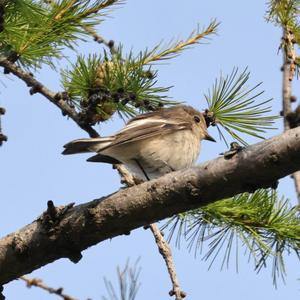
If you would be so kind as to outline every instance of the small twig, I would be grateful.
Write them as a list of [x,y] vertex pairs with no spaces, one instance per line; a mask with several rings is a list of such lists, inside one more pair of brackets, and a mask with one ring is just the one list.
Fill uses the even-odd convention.
[[172,56],[176,55],[191,45],[198,43],[201,39],[208,38],[206,37],[210,35],[216,33],[219,23],[217,23],[214,19],[202,32],[196,31],[198,32],[193,32],[186,40],[182,40],[176,43],[169,48],[161,51],[162,52],[153,52],[144,62],[144,64],[147,64],[167,59]]
[[30,288],[33,286],[35,286],[47,291],[51,294],[53,294],[57,295],[63,299],[66,300],[76,300],[76,299],[68,295],[63,293],[63,288],[59,288],[55,289],[48,286],[44,284],[42,280],[37,278],[32,278],[32,279],[25,276],[21,276],[20,279],[26,282],[27,287]]
[[118,172],[121,178],[121,182],[122,184],[126,184],[129,187],[133,186],[142,182],[136,178],[121,164],[116,164],[112,166],[118,171]]
[[[295,75],[296,65],[296,54],[293,42],[294,38],[294,34],[287,28],[283,28],[283,45],[284,43],[283,52],[283,66],[282,71],[283,69],[282,97],[284,129],[285,131],[291,128],[291,125],[289,119],[290,114],[291,116],[292,110],[291,100],[292,98],[292,81]],[[294,180],[298,201],[299,206],[300,204],[300,171],[296,171],[298,172],[293,173],[292,177]]]
[[[173,261],[172,253],[170,247],[167,242],[164,238],[162,233],[158,227],[155,223],[149,225],[151,231],[155,239],[158,248],[160,253],[165,261],[167,268],[172,284],[173,288],[169,293],[170,296],[175,296],[175,300],[182,300],[186,295],[186,293],[180,289],[179,283],[177,278],[175,265]],[[118,171],[121,177],[121,182],[127,184],[127,186],[132,186],[136,184],[136,180],[124,166],[120,165],[115,165],[115,167]],[[147,228],[149,227],[144,227]]]
[[164,238],[160,230],[157,225],[153,223],[149,225],[150,229],[153,234],[154,237],[160,253],[165,261],[168,271],[173,287],[172,289],[169,293],[170,296],[175,296],[175,300],[181,300],[186,297],[186,293],[180,289],[179,283],[177,278],[176,271],[171,251],[170,247]]
[[83,26],[84,30],[92,36],[94,40],[95,41],[100,44],[102,44],[109,48],[111,54],[116,54],[118,51],[116,47],[115,46],[115,42],[112,40],[107,40],[103,37],[96,33],[96,31],[92,28],[88,26]]
[[31,94],[38,93],[42,94],[46,98],[51,102],[57,106],[62,112],[76,122],[78,126],[87,132],[92,137],[98,137],[99,135],[96,130],[93,129],[90,125],[83,122],[80,117],[77,113],[74,108],[73,108],[61,97],[61,93],[56,93],[50,90],[40,82],[33,77],[32,74],[23,70],[15,64],[11,62],[7,59],[0,59],[0,66],[2,66],[6,72],[10,72],[25,82],[27,86],[31,87],[30,92]]
[[106,0],[99,3],[99,4],[94,6],[80,14],[80,17],[83,18],[89,16],[93,14],[95,14],[102,10],[106,9],[111,6],[119,4],[117,3],[122,1],[119,0]]
[[[58,20],[62,18],[66,12],[72,8],[73,5],[74,7],[74,3],[75,5],[77,1],[78,3],[78,0],[71,0],[70,2],[66,3],[66,6],[60,11],[58,13],[54,18],[56,20]],[[49,4],[53,3],[53,1],[50,1]]]
[[[113,40],[107,40],[103,37],[96,33],[96,32],[91,26],[83,25],[83,29],[89,34],[90,34],[97,43],[102,44],[109,48],[110,52],[113,54],[117,53],[117,48],[116,50],[115,44]],[[49,4],[52,6],[56,5],[55,4],[53,0],[45,0],[43,1],[47,4]],[[58,14],[55,18],[57,19],[58,18]],[[63,14],[61,13],[60,13],[59,17]]]

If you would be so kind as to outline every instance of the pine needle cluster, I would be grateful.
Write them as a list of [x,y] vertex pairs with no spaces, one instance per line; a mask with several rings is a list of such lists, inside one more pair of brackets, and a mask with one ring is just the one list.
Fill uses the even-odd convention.
[[255,269],[259,271],[264,267],[269,266],[268,261],[272,259],[272,272],[274,285],[279,275],[283,278],[285,274],[284,255],[293,252],[299,257],[300,253],[300,217],[298,208],[290,206],[289,201],[283,199],[279,199],[275,190],[258,190],[252,194],[246,193],[216,202],[195,210],[175,216],[169,220],[163,228],[169,228],[169,239],[176,235],[176,244],[179,246],[182,239],[186,240],[189,249],[194,251],[195,255],[199,252],[203,252],[205,242],[207,242],[208,250],[204,255],[204,260],[210,260],[210,267],[218,258],[221,262],[221,268],[229,266],[234,252],[235,254],[235,262],[237,267],[239,250],[241,246],[245,248],[245,252],[254,262]]
[[217,126],[220,136],[225,142],[227,144],[225,137],[218,125],[225,129],[234,139],[245,145],[248,143],[242,138],[241,133],[263,139],[262,134],[271,129],[274,129],[274,121],[279,117],[274,115],[268,115],[271,111],[271,99],[261,101],[259,98],[265,91],[256,91],[262,85],[262,82],[252,87],[247,86],[250,76],[250,72],[246,69],[240,73],[238,72],[238,68],[234,68],[230,75],[225,76],[221,75],[219,79],[216,79],[211,90],[205,96],[208,105],[208,109],[205,113],[206,120],[208,125]]
[[126,117],[132,116],[139,112],[155,110],[165,105],[177,104],[169,99],[166,94],[171,87],[160,87],[156,86],[157,80],[157,71],[152,71],[151,66],[146,66],[145,61],[149,53],[141,53],[135,57],[132,52],[127,56],[122,55],[121,47],[116,54],[106,54],[102,56],[92,55],[86,58],[80,56],[73,66],[71,70],[63,70],[62,75],[62,83],[68,94],[70,100],[74,105],[78,111],[89,118],[93,117],[92,123],[104,121],[110,118],[113,113],[117,111]]
[[44,63],[54,67],[53,60],[63,57],[62,51],[65,47],[72,48],[75,46],[77,40],[83,38],[89,34],[84,30],[84,26],[93,27],[101,22],[105,14],[105,9],[121,3],[121,1],[113,0],[109,1],[105,0],[89,1],[65,0],[45,2],[46,1],[23,0],[17,0],[13,1],[5,1],[2,7],[4,12],[3,29],[0,33],[1,46],[0,49],[0,55],[8,58],[13,62],[18,61],[22,66],[40,68]]

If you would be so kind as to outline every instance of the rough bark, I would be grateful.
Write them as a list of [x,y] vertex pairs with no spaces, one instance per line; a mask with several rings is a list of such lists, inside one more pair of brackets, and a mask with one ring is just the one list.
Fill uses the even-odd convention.
[[[283,118],[284,124],[284,130],[288,130],[292,127],[288,118],[292,111],[291,96],[292,98],[292,81],[295,76],[296,72],[296,54],[293,42],[295,38],[294,34],[286,27],[283,31],[283,37],[285,44],[283,54],[283,60],[282,95]],[[300,207],[300,172],[298,171],[292,174],[292,178],[293,177],[299,205]]]
[[108,196],[80,205],[70,208],[61,218],[57,218],[53,224],[45,222],[45,217],[38,219],[16,232],[12,233],[0,240],[0,285],[8,282],[65,256],[75,262],[81,259],[81,251],[104,240],[129,232],[134,229],[163,219],[178,213],[200,207],[217,200],[243,192],[251,192],[258,188],[266,188],[275,185],[277,180],[300,169],[300,128],[298,127],[266,141],[250,146],[228,159],[221,157],[204,163],[191,169],[170,173],[158,179],[125,189]]

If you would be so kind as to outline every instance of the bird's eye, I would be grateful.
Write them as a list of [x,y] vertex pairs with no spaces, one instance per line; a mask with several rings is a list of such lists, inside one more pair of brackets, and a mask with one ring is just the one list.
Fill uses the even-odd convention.
[[194,118],[194,119],[196,123],[200,123],[201,120],[199,116],[195,115]]

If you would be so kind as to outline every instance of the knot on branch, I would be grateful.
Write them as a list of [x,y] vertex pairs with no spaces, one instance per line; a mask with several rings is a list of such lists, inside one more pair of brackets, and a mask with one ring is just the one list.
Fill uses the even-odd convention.
[[215,112],[210,111],[207,109],[206,109],[203,114],[204,117],[206,122],[207,127],[212,126],[216,126],[216,117],[214,113]]
[[0,146],[2,146],[3,142],[7,142],[8,139],[7,136],[0,132]]
[[5,108],[1,107],[0,108],[0,115],[4,115],[6,112]]
[[12,50],[7,58],[7,60],[11,62],[11,63],[15,63],[20,57],[20,56],[17,52],[13,51]]
[[294,110],[296,111],[291,112],[286,115],[286,120],[288,121],[290,128],[295,128],[299,126],[300,124],[300,105],[298,105],[298,107]]
[[[70,100],[69,95],[67,91],[63,91],[61,92],[57,92],[54,96],[54,100],[58,101],[61,100],[69,101]],[[73,103],[72,104],[74,107]]]
[[67,233],[61,230],[59,226],[61,222],[64,218],[67,212],[73,207],[75,203],[71,203],[64,206],[58,206],[60,207],[55,206],[52,200],[47,201],[47,209],[38,219],[46,233],[46,235],[53,236],[58,233],[63,236],[65,241],[64,244],[65,244],[64,249],[65,257],[69,258],[74,264],[80,261],[82,257],[81,253],[70,239]]
[[38,83],[36,84],[34,84],[29,91],[30,95],[32,95],[36,93],[40,92],[43,87],[42,84]]
[[12,241],[11,246],[20,260],[24,260],[28,259],[29,255],[29,249],[27,244],[24,240],[21,235],[16,234],[13,238]]
[[230,149],[227,151],[223,153],[221,153],[219,154],[224,156],[224,159],[230,159],[234,156],[239,152],[243,150],[246,147],[240,146],[238,142],[233,142],[231,143],[230,144]]
[[170,296],[173,297],[171,296],[176,296],[176,299],[177,300],[177,299],[180,300],[186,297],[187,294],[185,292],[178,289],[174,290],[173,288],[169,293]]
[[[7,136],[2,133],[1,122],[1,117],[0,119],[0,146],[4,143],[2,142],[6,142],[8,140]],[[6,111],[3,107],[0,107],[0,118],[2,114],[3,115],[4,115]]]
[[38,221],[40,221],[42,225],[49,235],[55,232],[57,227],[68,211],[73,207],[75,203],[71,203],[66,205],[67,206],[62,206],[56,207],[51,199],[47,203],[47,210],[43,213],[41,217],[38,218]]

